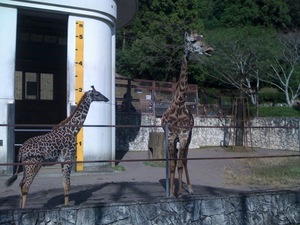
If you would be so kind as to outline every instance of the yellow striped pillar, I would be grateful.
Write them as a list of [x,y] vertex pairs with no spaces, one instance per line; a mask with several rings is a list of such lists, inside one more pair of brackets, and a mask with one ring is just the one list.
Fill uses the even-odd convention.
[[[82,21],[76,21],[76,35],[75,40],[76,38],[75,47],[75,104],[77,105],[84,93],[83,91],[84,83],[84,51],[84,22]],[[76,140],[76,161],[83,161],[84,159],[84,154],[83,150],[84,144],[83,133],[84,129],[83,127],[77,135]],[[83,171],[83,167],[84,168],[82,163],[77,163],[76,166],[76,171]]]

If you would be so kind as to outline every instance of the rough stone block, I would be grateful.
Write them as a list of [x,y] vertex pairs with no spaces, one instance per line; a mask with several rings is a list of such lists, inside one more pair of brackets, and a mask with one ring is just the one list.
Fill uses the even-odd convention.
[[76,224],[79,224],[92,225],[96,224],[95,219],[96,219],[95,214],[95,209],[93,208],[82,208],[84,209],[79,209],[77,213]]
[[160,208],[155,204],[146,204],[141,206],[148,220],[151,220],[157,217],[162,212]]
[[[96,220],[96,224],[113,224],[115,221],[115,223],[118,221],[123,220],[123,222],[128,221],[129,223],[130,217],[130,211],[128,206],[117,206],[113,207],[107,207],[103,208],[100,212],[98,211],[97,213],[98,217]],[[129,224],[132,223],[131,221]]]
[[203,200],[201,206],[201,214],[206,216],[217,215],[223,214],[225,211],[223,204],[221,199],[209,199],[207,200]]
[[75,224],[76,220],[76,215],[77,211],[74,209],[70,209],[64,208],[66,209],[63,209],[59,212],[60,216],[60,220],[62,223],[63,224]]
[[9,224],[10,222],[14,221],[13,217],[13,213],[11,211],[7,211],[4,213],[0,213],[0,224],[5,224],[5,223]]
[[33,212],[29,213],[27,213],[22,215],[21,219],[22,223],[22,225],[32,225],[37,223],[38,218],[38,214]]
[[152,154],[152,158],[155,159],[165,159],[165,136],[164,132],[151,132],[149,133],[148,148],[149,150]]

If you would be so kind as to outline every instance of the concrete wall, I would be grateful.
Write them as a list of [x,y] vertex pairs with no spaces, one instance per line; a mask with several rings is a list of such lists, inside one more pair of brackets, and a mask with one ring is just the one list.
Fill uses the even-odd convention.
[[[1,18],[6,18],[0,20],[0,47],[1,51],[0,58],[0,78],[1,82],[0,95],[0,124],[8,124],[8,104],[14,103],[14,81],[15,65],[16,43],[17,12],[17,10],[13,8],[0,7],[0,12]],[[1,143],[0,148],[0,162],[7,162],[9,153],[7,152],[8,146],[8,128],[5,126],[0,126],[0,139]],[[0,167],[0,173],[6,170],[6,167]]]
[[91,207],[74,207],[47,209],[13,210],[0,210],[0,224],[28,224],[32,225],[43,224],[59,224],[63,225],[70,224],[83,224],[87,225],[102,224],[116,225],[129,224],[137,225],[144,224],[156,224],[160,225],[169,224],[191,224],[214,225],[219,224],[242,225],[249,225],[300,224],[300,215],[299,192],[274,192],[255,194],[248,194],[230,195],[218,197],[203,197],[199,198],[195,197],[180,200],[172,199],[164,199],[148,202],[116,203]]
[[[299,151],[299,118],[259,118],[249,121],[252,127],[251,130],[247,129],[248,146],[251,146],[250,140],[252,139],[252,147]],[[148,151],[148,144],[149,132],[163,132],[162,128],[150,126],[160,126],[160,119],[150,115],[117,115],[116,124],[125,126],[117,128],[116,137],[117,141],[116,146],[117,151]],[[233,130],[229,128],[231,121],[229,118],[221,120],[214,118],[194,117],[195,123],[190,148],[200,148],[204,146],[218,146],[231,145],[234,138],[232,135]],[[141,125],[141,128],[138,127],[126,128],[126,125],[133,126]]]

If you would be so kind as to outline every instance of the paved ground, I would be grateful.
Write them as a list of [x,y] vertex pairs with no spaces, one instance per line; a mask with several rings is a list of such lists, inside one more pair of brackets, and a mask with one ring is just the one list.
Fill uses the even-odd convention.
[[[143,162],[121,162],[120,165],[124,166],[126,170],[121,172],[110,170],[99,172],[79,172],[71,174],[71,184],[70,205],[80,205],[84,206],[120,202],[145,201],[156,199],[160,199],[165,197],[165,168],[145,166]],[[253,188],[241,185],[237,186],[231,185],[226,182],[225,175],[226,167],[230,166],[237,169],[241,167],[239,160],[229,159],[215,160],[193,160],[189,161],[188,166],[195,196],[212,195],[220,195],[253,191]],[[62,178],[58,168],[50,169],[43,168],[34,180],[27,198],[26,208],[50,208],[63,206],[64,199],[63,195]],[[208,149],[190,150],[189,154],[189,158],[208,158],[257,155],[284,154],[289,154],[285,151],[275,151],[259,149],[253,152],[228,152],[221,148],[206,148]],[[19,208],[19,183],[22,177],[20,173],[18,179],[11,187],[7,188],[3,183],[10,177],[6,176],[0,176],[0,209]],[[148,152],[129,152],[124,155],[123,159],[148,159]],[[184,190],[185,197],[189,194]],[[297,152],[290,152],[290,154],[297,154]]]

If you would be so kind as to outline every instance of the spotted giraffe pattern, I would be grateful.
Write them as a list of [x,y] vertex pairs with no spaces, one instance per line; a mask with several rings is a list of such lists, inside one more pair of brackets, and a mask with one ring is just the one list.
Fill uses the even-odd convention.
[[[208,55],[213,49],[207,46],[202,39],[203,35],[200,40],[199,37],[194,31],[191,35],[185,35],[186,42],[184,51],[185,53],[182,59],[181,70],[179,78],[176,84],[176,90],[172,101],[169,107],[163,114],[161,120],[161,124],[165,132],[168,128],[168,144],[170,163],[169,165],[170,169],[170,195],[172,198],[175,194],[175,170],[177,166],[179,180],[178,197],[182,197],[182,174],[184,169],[186,177],[188,190],[189,194],[193,194],[192,186],[190,181],[187,163],[188,148],[191,141],[192,131],[194,124],[194,119],[186,104],[186,100],[188,84],[188,71],[187,58],[190,53],[196,53],[202,55]],[[179,149],[175,146],[179,143]]]
[[[82,127],[89,110],[90,105],[94,101],[102,101],[106,102],[109,100],[103,95],[92,87],[93,89],[85,93],[84,94],[71,115],[55,127],[48,133],[44,135],[34,137],[27,140],[20,148],[17,158],[18,162],[26,163],[23,166],[23,178],[20,183],[21,192],[20,207],[25,208],[26,197],[29,191],[30,185],[32,184],[33,180],[44,162],[65,162],[62,165],[62,172],[64,180],[63,182],[65,199],[65,205],[68,205],[69,200],[70,178],[72,164],[66,162],[71,162],[75,160],[76,136]],[[7,186],[12,185],[17,178],[19,166],[17,166],[16,172],[6,183]]]

